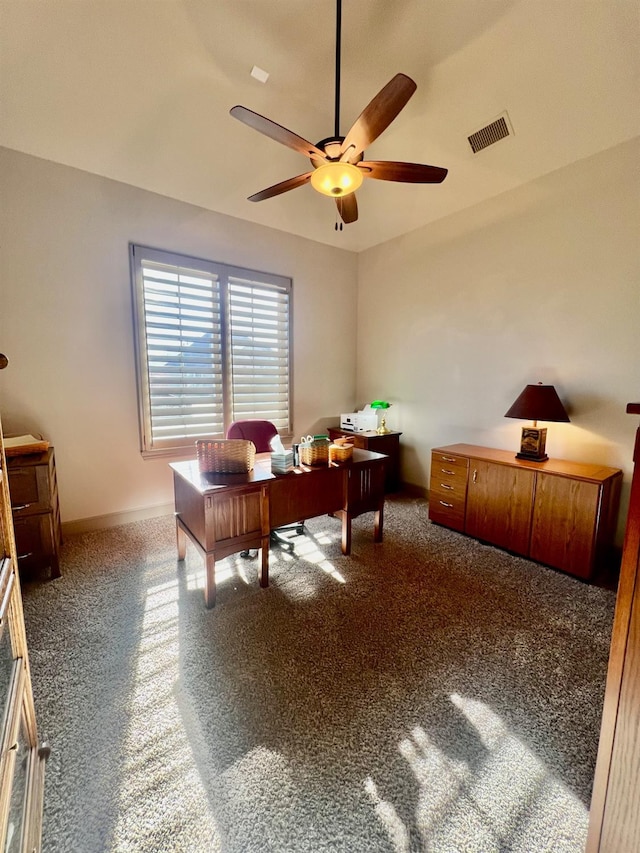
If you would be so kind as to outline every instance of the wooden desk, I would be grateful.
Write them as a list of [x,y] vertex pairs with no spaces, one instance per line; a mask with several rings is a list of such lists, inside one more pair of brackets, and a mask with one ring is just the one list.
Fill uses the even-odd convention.
[[268,586],[269,535],[271,530],[282,525],[325,514],[335,515],[342,520],[342,553],[348,555],[351,549],[351,520],[365,512],[374,511],[374,541],[382,541],[383,524],[385,455],[354,448],[353,459],[346,463],[323,466],[300,466],[288,474],[272,474],[269,454],[258,454],[253,470],[247,474],[201,474],[196,460],[169,464],[173,471],[178,555],[180,561],[186,556],[186,537],[190,538],[205,560],[205,601],[207,608],[215,604],[215,561],[236,552],[252,548],[261,548],[260,586]]

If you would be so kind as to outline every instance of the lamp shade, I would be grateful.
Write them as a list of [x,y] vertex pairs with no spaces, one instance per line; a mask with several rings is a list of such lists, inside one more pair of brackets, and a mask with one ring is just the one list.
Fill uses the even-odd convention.
[[516,418],[536,421],[563,422],[569,422],[570,420],[564,407],[553,385],[545,385],[539,383],[527,385],[506,413],[504,417]]

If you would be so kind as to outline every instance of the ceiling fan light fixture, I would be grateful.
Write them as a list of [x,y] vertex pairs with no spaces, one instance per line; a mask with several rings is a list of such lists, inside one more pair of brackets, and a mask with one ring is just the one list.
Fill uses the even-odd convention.
[[311,174],[311,183],[314,189],[322,194],[336,198],[351,194],[359,188],[363,181],[362,171],[351,163],[335,161],[321,165]]

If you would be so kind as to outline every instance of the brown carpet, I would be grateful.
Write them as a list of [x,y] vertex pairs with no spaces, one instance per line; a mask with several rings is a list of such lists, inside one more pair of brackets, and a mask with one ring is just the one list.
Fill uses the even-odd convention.
[[597,745],[615,595],[428,523],[426,502],[399,496],[387,501],[384,543],[373,544],[371,515],[354,522],[353,556],[341,556],[339,522],[326,516],[307,522],[311,536],[299,539],[295,558],[273,549],[270,588],[257,586],[258,563],[234,556],[218,564],[218,603],[213,611],[204,609],[202,561],[190,544],[185,564],[177,564],[173,519],[166,517],[72,538],[64,546],[60,580],[24,584],[26,620],[41,736],[51,743],[45,794],[44,850],[59,853],[106,851],[261,853],[472,851],[583,853]]

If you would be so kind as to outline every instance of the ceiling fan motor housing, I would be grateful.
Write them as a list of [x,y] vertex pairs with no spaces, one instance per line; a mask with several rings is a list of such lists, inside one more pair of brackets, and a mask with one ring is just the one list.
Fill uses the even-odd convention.
[[[336,161],[340,159],[342,152],[342,147],[345,137],[336,136],[323,139],[316,144],[316,147],[324,151],[330,161]],[[311,156],[311,162],[315,169],[327,161]],[[355,159],[348,158],[350,162],[360,162],[363,158],[365,152],[361,152]]]

